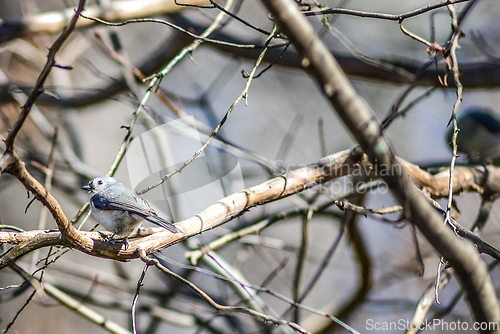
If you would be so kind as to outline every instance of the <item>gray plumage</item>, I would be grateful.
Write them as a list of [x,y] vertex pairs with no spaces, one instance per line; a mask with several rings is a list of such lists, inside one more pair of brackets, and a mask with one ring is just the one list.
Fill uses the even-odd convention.
[[129,189],[112,177],[99,177],[92,180],[81,188],[88,191],[91,211],[93,215],[101,225],[120,239],[126,238],[140,226],[143,220],[145,220],[162,227],[173,233],[183,233],[171,223],[158,216],[146,200]]
[[[459,130],[457,139],[458,151],[467,154],[470,163],[492,163],[496,165],[500,165],[500,116],[490,109],[482,107],[468,108],[457,121]],[[449,145],[453,135],[453,127],[447,133],[446,139]]]

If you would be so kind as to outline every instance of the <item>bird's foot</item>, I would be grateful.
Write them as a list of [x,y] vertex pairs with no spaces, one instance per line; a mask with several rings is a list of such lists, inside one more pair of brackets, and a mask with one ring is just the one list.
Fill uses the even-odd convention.
[[106,240],[106,242],[113,244],[114,244],[114,239],[115,234],[113,232],[110,236],[110,232],[97,231],[100,235],[102,239]]
[[100,231],[98,231],[103,239],[105,239],[107,243],[114,245],[117,243],[123,243],[125,246],[125,250],[129,247],[128,237],[126,237],[122,239],[115,239],[116,234],[114,232],[110,237],[109,233],[105,233]]
[[125,247],[125,249],[126,251],[129,245],[128,238],[129,237],[125,237],[125,238],[118,240],[113,240],[113,244],[114,242],[123,243]]

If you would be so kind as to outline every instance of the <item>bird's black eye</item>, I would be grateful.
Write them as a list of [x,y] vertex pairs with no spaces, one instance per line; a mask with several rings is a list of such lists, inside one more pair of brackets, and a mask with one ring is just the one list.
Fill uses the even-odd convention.
[[102,179],[101,181],[100,179],[98,182],[99,185],[102,185],[103,183]]

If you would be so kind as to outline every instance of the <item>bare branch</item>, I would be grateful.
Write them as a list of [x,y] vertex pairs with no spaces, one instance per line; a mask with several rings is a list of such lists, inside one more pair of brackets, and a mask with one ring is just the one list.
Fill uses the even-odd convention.
[[[194,216],[177,223],[177,227],[184,231],[184,234],[173,234],[160,228],[142,228],[133,237],[147,236],[130,242],[128,250],[123,249],[121,244],[112,245],[102,240],[99,233],[79,232],[69,225],[74,232],[75,243],[72,247],[90,255],[119,260],[136,259],[135,248],[145,249],[149,254],[170,246],[188,238],[226,223],[243,214],[251,208],[282,199],[318,185],[324,185],[329,181],[344,176],[364,172],[372,173],[377,176],[379,172],[358,149],[344,151],[325,157],[315,164],[287,173],[263,183],[226,197]],[[0,270],[10,261],[14,261],[37,248],[56,245],[68,245],[59,232],[41,231],[29,231],[24,233],[10,232],[0,232],[0,241],[11,243],[22,243],[0,258]],[[456,167],[453,190],[457,194],[465,192],[476,192],[483,193],[486,188],[489,193],[500,192],[500,167],[487,166]],[[449,172],[444,170],[434,176],[403,159],[397,158],[400,164],[424,192],[436,199],[446,197],[448,193]],[[67,220],[58,204],[52,196],[45,197],[40,194],[38,188],[33,188],[35,195],[50,203],[56,213],[56,221],[63,222]],[[246,234],[255,232],[273,222],[272,220],[257,225],[231,237],[228,241]],[[195,261],[204,252],[189,255]]]
[[458,238],[442,224],[442,218],[419,191],[404,170],[394,170],[397,162],[392,146],[384,136],[379,123],[374,113],[363,100],[359,97],[334,58],[314,32],[313,28],[292,0],[263,0],[277,23],[303,57],[302,66],[310,68],[323,92],[352,134],[375,165],[392,171],[383,176],[396,199],[403,206],[405,215],[411,222],[415,224],[441,255],[445,257],[456,270],[456,275],[465,292],[471,311],[478,322],[500,322],[500,311],[493,287],[485,265],[471,245]]
[[361,17],[366,18],[371,18],[401,22],[408,18],[414,17],[435,9],[462,2],[471,1],[469,0],[445,0],[438,3],[425,6],[406,13],[400,14],[387,14],[381,13],[367,12],[355,10],[351,10],[343,8],[327,8],[318,10],[302,12],[305,16],[309,16],[329,14],[341,14]]

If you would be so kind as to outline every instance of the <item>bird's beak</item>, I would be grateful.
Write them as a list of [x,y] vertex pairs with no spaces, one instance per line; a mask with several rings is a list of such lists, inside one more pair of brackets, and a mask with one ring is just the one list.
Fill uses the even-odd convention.
[[91,186],[88,184],[83,186],[82,185],[82,189],[89,191],[91,190]]

